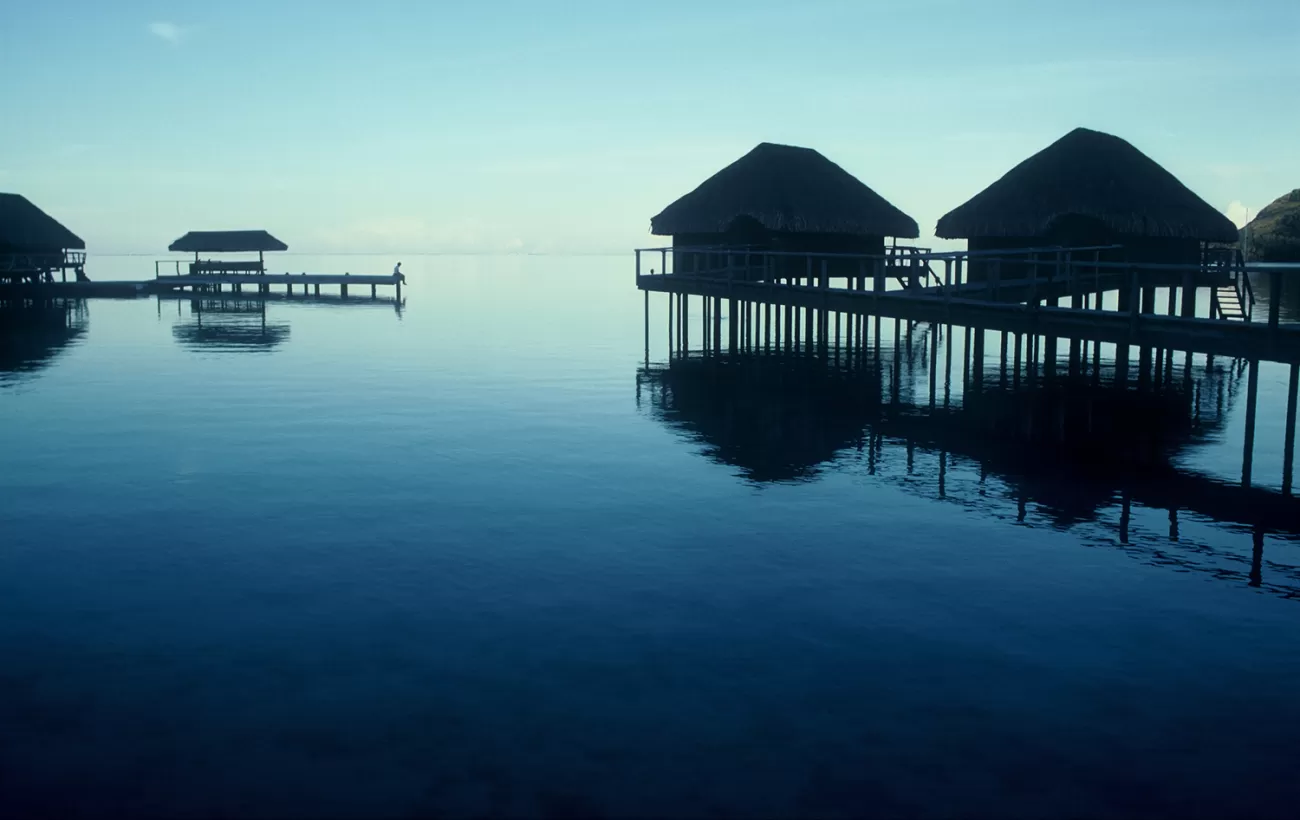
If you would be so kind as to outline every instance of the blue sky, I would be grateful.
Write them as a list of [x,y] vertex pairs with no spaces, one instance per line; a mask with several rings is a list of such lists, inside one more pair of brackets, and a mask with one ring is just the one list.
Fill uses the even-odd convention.
[[1206,200],[1237,218],[1299,185],[1300,4],[1290,0],[1125,0],[965,0],[764,2],[442,2],[264,0],[260,2],[47,2],[5,4],[0,13],[0,110],[12,111],[0,133],[0,190],[22,192],[84,236],[93,252],[156,252],[186,230],[265,226],[300,251],[602,252],[658,243],[647,232],[651,215],[762,140],[815,147],[919,220],[927,238],[937,218],[1070,129],[1080,124],[1122,135],[1171,170]]

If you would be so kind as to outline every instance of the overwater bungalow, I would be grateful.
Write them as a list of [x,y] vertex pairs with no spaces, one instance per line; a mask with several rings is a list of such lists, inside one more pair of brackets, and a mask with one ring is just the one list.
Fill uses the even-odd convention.
[[73,271],[78,279],[84,279],[85,245],[83,240],[20,194],[0,193],[0,283],[44,282],[51,281],[57,270],[66,281],[68,270]]
[[[729,258],[744,250],[789,252],[884,255],[886,237],[911,239],[919,236],[918,223],[863,183],[814,149],[767,143],[761,144],[652,217],[652,234],[672,237],[674,271],[680,273],[703,272],[729,266]],[[790,259],[802,266],[805,258]]]
[[[264,230],[240,230],[236,231],[191,231],[169,245],[168,251],[194,254],[194,259],[189,266],[190,275],[202,275],[236,273],[253,274],[265,273],[264,253],[269,252],[282,252],[288,249],[287,245]],[[246,254],[257,253],[257,260],[201,259],[201,254]]]
[[967,239],[970,252],[1051,247],[1121,246],[1098,254],[1102,260],[1141,263],[1200,264],[1205,243],[1237,243],[1237,230],[1230,220],[1141,151],[1120,137],[1079,127],[1016,166],[982,192],[939,219],[935,234],[944,239]]
[[1300,189],[1296,189],[1274,201],[1264,208],[1242,231],[1243,247],[1248,261],[1267,263],[1300,263]]

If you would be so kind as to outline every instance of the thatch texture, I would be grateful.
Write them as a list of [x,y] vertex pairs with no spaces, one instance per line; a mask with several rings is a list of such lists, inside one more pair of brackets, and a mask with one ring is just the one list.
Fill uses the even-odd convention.
[[240,231],[191,231],[175,241],[169,246],[168,251],[192,253],[222,253],[286,251],[288,246],[263,230],[244,230]]
[[0,193],[0,250],[15,253],[48,252],[67,250],[85,250],[85,242],[20,194]]
[[1244,250],[1247,261],[1300,263],[1300,188],[1279,198],[1263,209],[1242,232]]
[[940,219],[935,233],[941,238],[1033,237],[1050,235],[1060,223],[1083,218],[1096,221],[1116,238],[1131,237],[1167,238],[1235,242],[1237,229],[1226,217],[1187,188],[1179,180],[1124,139],[1080,127],[1024,161],[979,194]]
[[651,230],[655,235],[726,234],[737,222],[752,219],[768,231],[787,233],[841,234],[914,238],[920,235],[917,223],[874,191],[816,151],[806,148],[764,143],[704,181],[698,188],[674,202],[652,219]]

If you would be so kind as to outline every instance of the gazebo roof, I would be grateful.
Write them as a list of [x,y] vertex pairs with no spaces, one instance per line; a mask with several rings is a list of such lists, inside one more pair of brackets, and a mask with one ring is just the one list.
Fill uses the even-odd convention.
[[286,251],[288,246],[264,230],[239,230],[235,231],[191,231],[173,242],[167,250],[175,252],[198,253],[224,253]]

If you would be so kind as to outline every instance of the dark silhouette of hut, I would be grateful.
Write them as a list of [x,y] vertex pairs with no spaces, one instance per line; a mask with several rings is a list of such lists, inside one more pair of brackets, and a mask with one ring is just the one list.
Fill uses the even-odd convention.
[[56,270],[74,269],[81,275],[85,255],[70,255],[68,251],[85,251],[84,241],[24,197],[18,194],[0,193],[0,281],[17,282],[46,280]]
[[1100,254],[1101,260],[1143,263],[1200,264],[1203,243],[1236,243],[1237,230],[1228,218],[1199,197],[1165,169],[1122,138],[1079,127],[1019,164],[983,191],[939,220],[935,234],[945,239],[967,239],[970,252],[1050,247],[1123,246]]
[[[264,253],[287,251],[287,245],[264,230],[239,230],[235,231],[192,231],[171,243],[168,250],[173,252],[194,253],[195,257],[190,266],[190,274],[231,273],[265,273]],[[201,260],[200,255],[205,253],[224,254],[249,253],[258,253],[258,261]]]
[[[918,238],[917,223],[862,182],[813,149],[764,142],[677,200],[652,219],[651,230],[654,235],[672,236],[676,273],[699,272],[727,265],[727,255],[746,249],[805,253],[865,254],[884,255],[885,237]],[[676,249],[711,249],[709,254]],[[802,268],[805,259],[794,260]]]
[[1264,208],[1242,231],[1242,244],[1247,261],[1267,263],[1300,263],[1300,188],[1277,199]]

